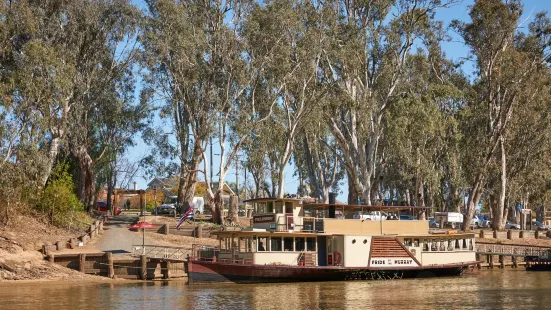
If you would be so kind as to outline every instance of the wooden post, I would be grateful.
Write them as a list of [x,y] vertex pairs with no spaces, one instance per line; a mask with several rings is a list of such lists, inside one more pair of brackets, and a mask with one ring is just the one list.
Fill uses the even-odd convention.
[[196,228],[196,232],[195,237],[197,238],[201,238],[203,237],[202,230],[202,226],[200,225],[199,224]]
[[498,238],[498,234],[497,230],[494,230],[493,233],[493,238],[496,239]]
[[86,258],[86,254],[83,253],[79,255],[79,270],[81,273],[85,273],[85,266]]
[[517,258],[516,256],[512,256],[512,264],[514,268],[517,268],[518,267]]
[[507,238],[508,240],[512,240],[512,232],[513,231],[509,230],[507,232]]
[[500,269],[501,267],[503,270],[504,266],[504,255],[499,255],[498,257],[500,265]]
[[67,242],[58,241],[56,243],[57,250],[59,251],[67,247],[65,245],[66,243]]
[[535,233],[535,239],[539,239],[539,230],[536,230]]
[[519,233],[519,238],[522,239],[524,238],[524,235],[525,231],[523,230],[522,229]]
[[102,219],[99,223],[99,233],[103,233],[104,220]]
[[492,268],[492,270],[494,266],[493,259],[493,255],[488,255],[488,258],[489,268]]
[[485,238],[485,232],[482,228],[482,230],[480,230],[479,234],[479,238]]
[[170,277],[170,262],[166,261],[162,262],[161,263],[161,267],[164,280],[165,279],[169,279]]
[[147,278],[147,256],[145,255],[141,255],[140,258],[141,274],[140,272],[141,278],[141,280],[146,280]]
[[169,228],[168,224],[164,224],[161,228],[161,233],[165,235],[168,235],[169,233]]
[[114,278],[115,274],[114,273],[114,267],[113,256],[111,252],[107,252],[106,255],[108,267],[108,277],[110,278]]
[[54,254],[49,254],[48,259],[49,262],[51,263],[55,263],[55,259]]

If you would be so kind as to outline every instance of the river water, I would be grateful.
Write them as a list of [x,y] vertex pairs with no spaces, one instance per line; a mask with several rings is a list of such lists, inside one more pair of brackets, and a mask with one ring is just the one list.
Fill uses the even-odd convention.
[[18,283],[0,284],[0,309],[259,309],[440,309],[551,309],[551,272],[527,272],[523,268],[499,270],[483,270],[477,275],[448,278],[416,279],[379,281],[363,281],[281,284],[244,284],[203,285],[189,286],[183,281],[157,282],[124,284],[119,282],[110,284],[62,283]]

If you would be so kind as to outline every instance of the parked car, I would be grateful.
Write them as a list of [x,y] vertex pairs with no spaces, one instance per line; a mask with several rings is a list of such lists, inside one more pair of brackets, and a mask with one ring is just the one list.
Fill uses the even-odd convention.
[[434,218],[430,219],[429,220],[429,227],[432,228],[439,228],[439,225]]
[[520,228],[521,228],[519,224],[517,224],[507,221],[505,227],[505,229],[509,229],[520,230]]
[[534,221],[536,222],[533,222],[533,226],[536,226],[536,229],[539,230],[549,230],[549,226],[545,225],[542,223],[538,221]]
[[400,215],[400,220],[415,220],[416,218],[410,215]]
[[470,225],[474,227],[481,227],[481,222],[478,216],[476,215],[474,215],[472,219],[471,218],[471,222]]
[[[97,202],[96,203],[96,208],[98,212],[107,212],[107,202],[103,201],[99,201]],[[116,207],[115,210],[115,215],[118,215],[122,213],[122,209],[120,207]]]
[[356,213],[353,217],[354,219],[371,220],[376,221],[385,220],[387,219],[387,215],[383,212],[382,214],[380,211],[373,211],[362,214],[361,213],[361,212]]
[[436,212],[435,215],[435,220],[438,226],[440,225],[440,221],[444,221],[444,226],[449,227],[453,229],[460,226],[463,221],[463,214],[455,212]]
[[177,196],[167,196],[165,199],[164,203],[160,206],[158,208],[158,213],[161,214],[173,214],[176,210]]

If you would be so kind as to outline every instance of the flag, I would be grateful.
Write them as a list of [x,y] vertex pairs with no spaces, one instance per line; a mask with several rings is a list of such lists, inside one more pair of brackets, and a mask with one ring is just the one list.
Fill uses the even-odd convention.
[[179,230],[181,226],[185,221],[187,219],[193,219],[193,208],[190,207],[186,212],[179,220],[176,226],[176,229]]

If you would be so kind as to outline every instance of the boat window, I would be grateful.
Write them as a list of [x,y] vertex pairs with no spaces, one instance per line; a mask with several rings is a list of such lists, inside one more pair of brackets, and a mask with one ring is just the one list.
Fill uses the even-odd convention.
[[315,238],[311,237],[307,237],[309,238],[306,238],[306,250],[309,251],[316,251],[316,249]]
[[405,246],[411,246],[412,243],[410,238],[405,238],[403,244]]
[[269,201],[271,202],[267,202],[267,213],[273,213],[274,211],[273,202]]
[[293,238],[291,237],[285,237],[284,240],[284,251],[294,251],[293,246]]
[[420,240],[418,239],[413,239],[413,246],[415,247],[419,247]]
[[437,241],[436,239],[432,239],[431,242],[431,251],[438,251],[437,245]]
[[305,238],[295,238],[295,247],[296,251],[304,251],[305,249]]
[[356,243],[356,239],[353,239],[352,242],[352,244],[355,244]]
[[282,251],[282,238],[280,237],[272,237],[271,240],[271,251]]
[[276,213],[283,213],[283,206],[281,201],[277,201],[279,202],[275,202],[275,209]]
[[293,203],[291,202],[285,202],[285,213],[293,213]]
[[264,251],[269,251],[268,246],[268,238],[266,237],[258,237],[258,250],[259,252]]
[[367,244],[367,239],[364,239],[363,244]]
[[265,213],[267,212],[266,203],[258,203],[256,206],[256,213],[261,214]]

